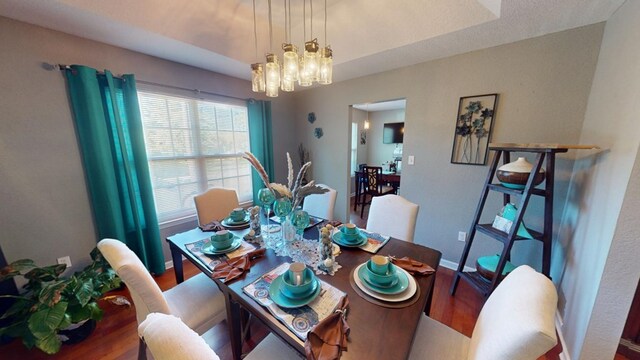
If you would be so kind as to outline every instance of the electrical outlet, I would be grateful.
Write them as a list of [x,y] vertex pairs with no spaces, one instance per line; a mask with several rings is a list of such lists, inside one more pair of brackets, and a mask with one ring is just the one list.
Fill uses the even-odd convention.
[[64,256],[66,257],[61,257],[57,259],[57,263],[60,264],[66,264],[66,267],[69,268],[73,265],[72,264],[71,261],[70,256]]
[[414,165],[415,163],[415,159],[413,155],[409,155],[408,158],[408,165]]
[[458,241],[464,242],[466,241],[467,233],[462,231],[461,230],[458,234]]

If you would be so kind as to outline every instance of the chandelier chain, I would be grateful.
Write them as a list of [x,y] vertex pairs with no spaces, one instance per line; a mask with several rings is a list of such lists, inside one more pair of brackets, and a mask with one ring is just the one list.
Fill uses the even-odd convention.
[[268,0],[268,4],[269,22],[269,30],[270,46],[269,48],[271,53],[273,53],[273,45],[272,26],[272,13],[271,0]]
[[256,9],[255,0],[253,0],[253,18],[254,36],[255,52],[255,56],[256,62],[258,59],[258,45],[257,34],[256,15]]
[[327,0],[325,0],[324,7],[324,38],[325,46],[329,45],[328,44],[327,37],[327,26],[326,28],[327,22]]
[[311,37],[309,38],[313,39],[313,0],[310,0],[310,29]]

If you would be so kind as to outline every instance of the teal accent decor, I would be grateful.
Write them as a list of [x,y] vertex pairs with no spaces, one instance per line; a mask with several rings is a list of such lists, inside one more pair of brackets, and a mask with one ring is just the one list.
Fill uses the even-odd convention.
[[114,78],[110,72],[106,70],[103,75],[95,69],[84,66],[74,65],[65,71],[70,100],[75,122],[76,132],[84,166],[86,181],[92,208],[98,239],[113,238],[124,242],[131,250],[135,252],[151,273],[160,274],[165,271],[165,264],[150,178],[134,75],[125,75],[121,78]]
[[[505,205],[502,217],[513,222],[515,220],[517,209],[513,204],[510,203]],[[526,228],[522,220],[518,229],[517,234],[518,236],[529,239],[534,239],[533,237]]]
[[[252,154],[260,161],[269,177],[270,182],[274,182],[273,175],[274,171],[272,133],[271,106],[271,102],[249,99],[247,102],[250,139],[250,149]],[[257,172],[253,168],[252,174],[253,200],[254,204],[261,204],[258,200],[258,191],[264,187],[263,182]]]
[[[496,254],[497,255],[481,257],[477,259],[477,264],[484,269],[489,271],[495,273],[496,268],[498,263],[500,259],[500,255]],[[502,275],[505,276],[515,269],[515,266],[511,262],[507,261],[503,270]]]

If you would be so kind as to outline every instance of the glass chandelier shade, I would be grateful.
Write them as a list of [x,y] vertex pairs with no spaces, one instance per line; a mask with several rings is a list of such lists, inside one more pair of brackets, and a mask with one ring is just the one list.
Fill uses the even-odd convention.
[[319,77],[318,81],[320,84],[327,85],[332,83],[332,49],[328,46],[321,50],[319,62]]
[[265,92],[266,88],[265,85],[265,81],[263,64],[259,63],[251,64],[252,74],[252,92]]
[[294,82],[298,80],[299,72],[299,59],[297,51],[297,47],[291,44],[283,44],[283,48],[284,52],[283,57],[283,79],[288,80]]
[[318,81],[319,73],[319,48],[318,44],[317,39],[310,40],[312,41],[305,42],[304,60],[305,72],[310,82],[314,82]]
[[278,97],[278,89],[280,86],[280,70],[278,60],[276,55],[272,54],[267,54],[266,59],[267,59],[266,66],[266,97]]

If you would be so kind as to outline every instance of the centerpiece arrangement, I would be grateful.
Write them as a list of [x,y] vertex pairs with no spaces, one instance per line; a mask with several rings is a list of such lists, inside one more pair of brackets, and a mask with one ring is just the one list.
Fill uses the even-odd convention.
[[[245,152],[243,158],[249,161],[260,177],[266,187],[260,191],[260,200],[268,211],[273,203],[276,215],[286,222],[282,222],[283,238],[286,238],[285,230],[287,223],[292,221],[292,214],[297,214],[295,218],[307,219],[308,223],[308,214],[305,215],[300,208],[306,196],[314,194],[322,194],[328,192],[327,189],[317,186],[313,180],[305,184],[304,183],[305,176],[311,165],[310,161],[303,164],[295,178],[292,161],[289,153],[286,154],[288,168],[287,185],[269,182],[269,177],[260,161],[251,152]],[[302,226],[296,226],[299,232]]]

